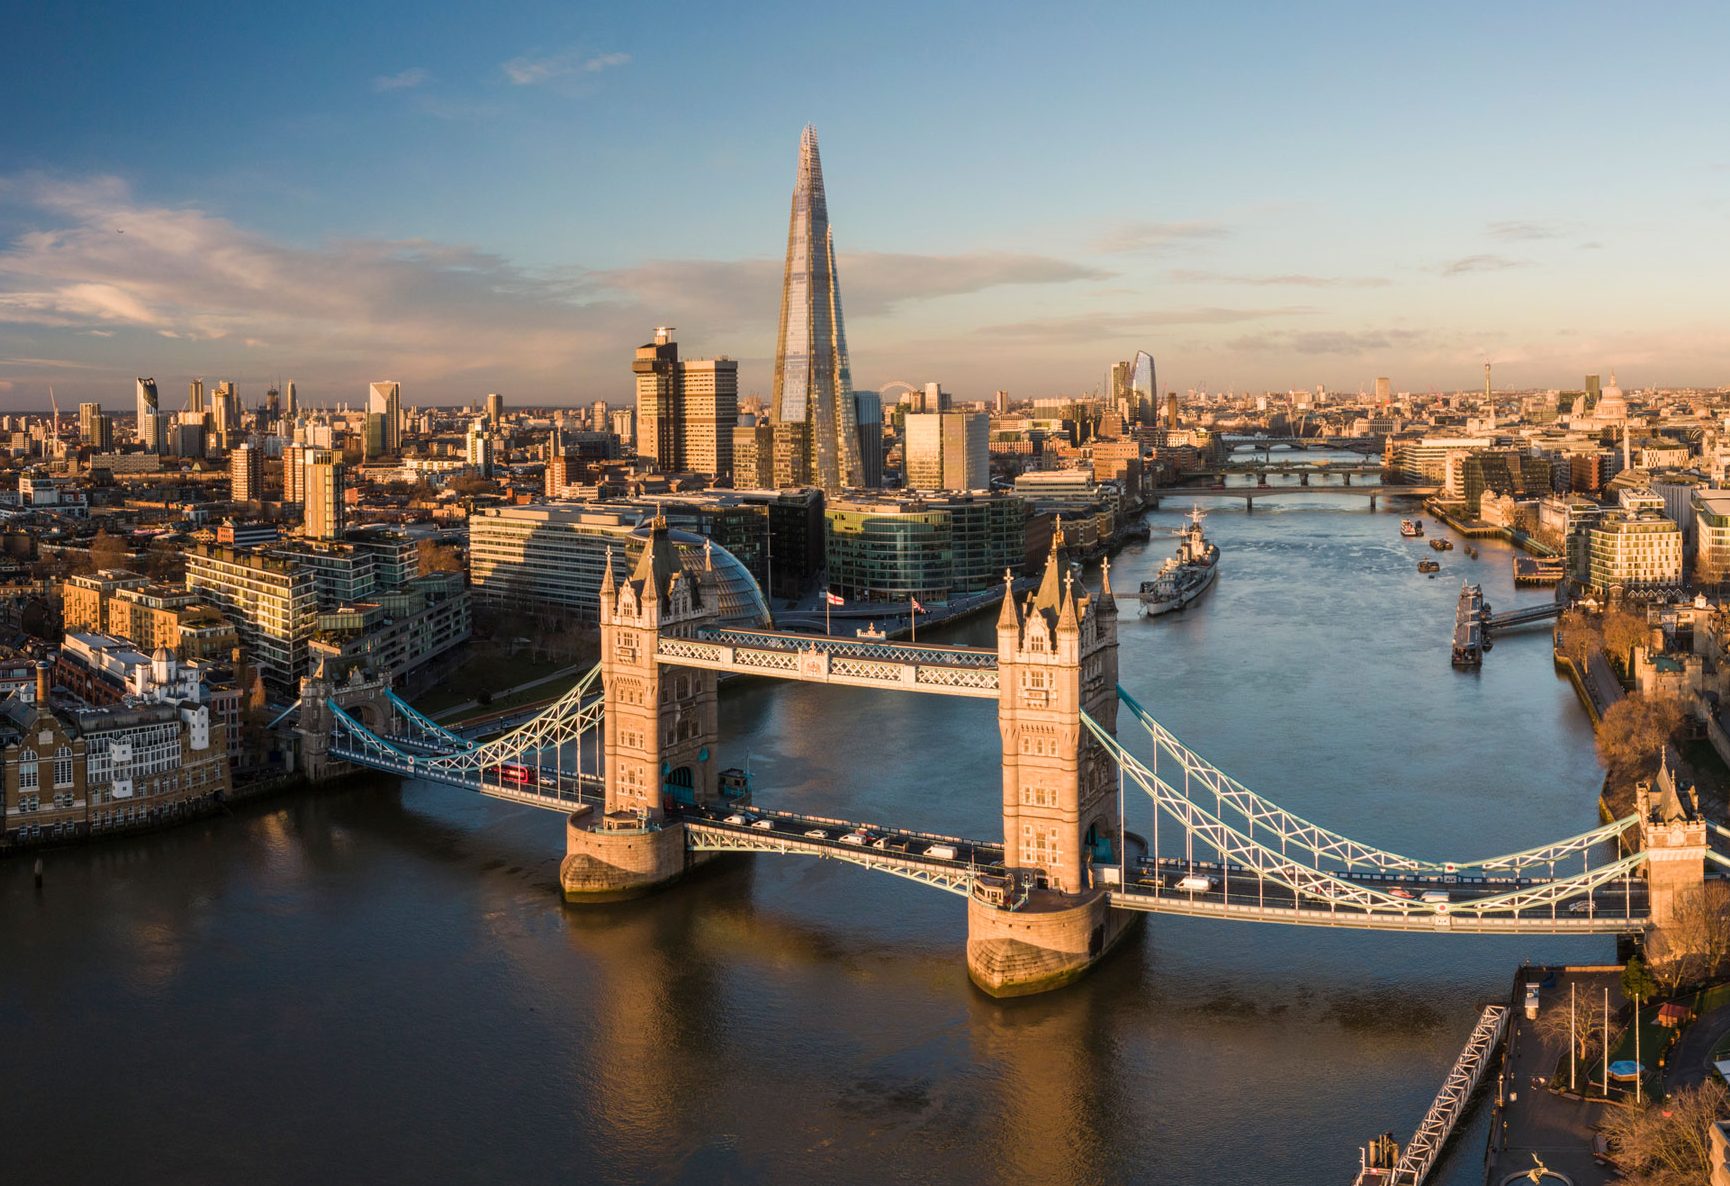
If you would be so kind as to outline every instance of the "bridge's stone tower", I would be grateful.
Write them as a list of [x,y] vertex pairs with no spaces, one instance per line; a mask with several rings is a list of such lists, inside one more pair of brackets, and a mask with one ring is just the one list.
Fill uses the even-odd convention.
[[609,899],[632,896],[684,873],[687,861],[683,825],[665,825],[664,802],[674,799],[702,805],[718,797],[713,747],[717,728],[716,676],[713,672],[681,668],[663,672],[656,656],[659,636],[683,634],[714,621],[715,591],[705,581],[682,570],[663,521],[657,521],[631,578],[616,585],[609,562],[601,587],[600,633],[604,710],[604,809],[598,821],[592,808],[582,807],[567,820],[567,855],[561,866],[561,883],[568,899]]
[[1098,599],[1076,589],[1055,541],[1038,590],[1020,607],[1007,589],[997,625],[1005,864],[1020,880],[1035,887],[1018,910],[1006,908],[1023,886],[984,887],[970,900],[968,966],[974,982],[995,995],[1022,995],[1060,986],[1084,972],[1129,924],[1122,912],[1109,912],[1094,861],[1118,863],[1121,830],[1113,762],[1081,721],[1083,711],[1114,734],[1117,708],[1117,613],[1107,569]]
[[1699,939],[1687,933],[1687,925],[1677,926],[1687,896],[1702,893],[1705,883],[1705,862],[1708,849],[1707,827],[1692,786],[1685,795],[1677,785],[1667,746],[1656,777],[1651,784],[1643,782],[1636,787],[1636,804],[1640,820],[1641,842],[1645,853],[1649,909],[1654,929],[1648,940],[1648,954],[1656,959],[1686,953],[1682,949]]
[[321,661],[313,675],[300,679],[299,714],[295,730],[301,771],[309,781],[320,781],[353,771],[349,763],[329,756],[329,745],[336,724],[331,705],[338,706],[377,734],[388,734],[396,723],[396,711],[389,698],[390,685],[388,677],[375,674],[352,662],[340,668],[327,659]]

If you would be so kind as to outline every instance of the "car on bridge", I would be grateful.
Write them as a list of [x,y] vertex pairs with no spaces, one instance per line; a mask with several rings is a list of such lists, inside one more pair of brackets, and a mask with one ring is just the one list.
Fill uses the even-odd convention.
[[1207,875],[1196,873],[1191,873],[1186,875],[1178,881],[1177,888],[1190,893],[1203,893],[1210,892],[1216,888],[1217,884],[1216,879]]
[[907,838],[886,834],[873,841],[871,846],[878,849],[905,852],[910,848]]
[[727,816],[723,822],[733,825],[738,826],[752,825],[756,822],[753,816],[743,813],[734,813]]
[[828,833],[823,828],[812,828],[807,830],[804,834],[805,838],[826,840],[830,838]]
[[928,845],[924,851],[924,855],[942,860],[956,860],[959,854],[957,848],[953,845],[942,843]]
[[767,817],[761,817],[753,820],[749,826],[755,829],[762,830],[773,830],[775,825],[775,821]]

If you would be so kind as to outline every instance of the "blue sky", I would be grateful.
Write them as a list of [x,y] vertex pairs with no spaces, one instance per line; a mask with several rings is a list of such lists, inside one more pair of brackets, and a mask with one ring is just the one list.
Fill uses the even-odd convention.
[[1168,388],[1360,387],[1387,373],[1402,390],[1472,386],[1489,358],[1506,384],[1564,386],[1615,367],[1623,384],[1729,384],[1730,137],[1724,134],[1730,9],[1684,4],[1310,5],[474,5],[430,3],[39,5],[9,14],[0,124],[0,407],[93,398],[125,407],[133,374],[154,374],[169,392],[193,375],[235,379],[254,395],[280,376],[320,402],[358,401],[369,378],[401,379],[407,402],[463,402],[495,389],[518,405],[629,397],[629,354],[657,323],[674,323],[686,352],[739,357],[744,390],[768,392],[787,208],[801,124],[819,127],[857,384],[938,379],[964,398],[1090,390],[1111,360],[1149,348]]

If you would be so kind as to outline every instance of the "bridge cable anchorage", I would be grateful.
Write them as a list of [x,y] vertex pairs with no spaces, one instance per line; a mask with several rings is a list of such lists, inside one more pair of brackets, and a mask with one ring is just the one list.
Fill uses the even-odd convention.
[[1424,860],[1376,848],[1307,821],[1257,794],[1187,747],[1120,686],[1117,695],[1155,741],[1155,763],[1162,747],[1184,768],[1187,777],[1193,774],[1220,799],[1253,823],[1260,823],[1286,842],[1310,851],[1319,859],[1330,858],[1346,865],[1365,864],[1383,870],[1411,872],[1431,871],[1451,873],[1461,869],[1518,870],[1551,862],[1615,838],[1639,822],[1635,812],[1591,830],[1527,850],[1488,857],[1449,861]]
[[[1411,922],[1432,917],[1439,926],[1460,919],[1482,924],[1490,914],[1513,913],[1512,924],[1497,929],[1557,930],[1554,907],[1635,871],[1646,859],[1641,852],[1567,878],[1531,882],[1503,892],[1455,902],[1428,903],[1289,859],[1256,841],[1212,814],[1145,766],[1085,712],[1081,721],[1132,780],[1185,829],[1186,851],[1194,868],[1192,841],[1199,839],[1219,855],[1222,868],[1236,861],[1253,874],[1293,891],[1292,915],[1300,914],[1303,897],[1327,903],[1332,911],[1343,905],[1367,918],[1385,920],[1396,929],[1407,929]],[[1551,906],[1550,918],[1519,919],[1520,911]],[[1568,925],[1567,930],[1593,929],[1599,912],[1594,908],[1584,926]],[[1166,899],[1165,909],[1184,910],[1183,899]],[[1120,904],[1145,909],[1147,905],[1127,896]]]
[[298,699],[266,724],[266,729],[273,729],[284,720],[301,709],[302,701]]

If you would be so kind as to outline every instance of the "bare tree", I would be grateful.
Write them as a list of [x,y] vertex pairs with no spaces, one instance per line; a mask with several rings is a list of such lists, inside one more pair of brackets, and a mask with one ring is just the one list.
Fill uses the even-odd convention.
[[1707,1181],[1712,1169],[1708,1131],[1730,1104],[1730,1090],[1718,1079],[1709,1079],[1696,1086],[1670,1094],[1662,1103],[1608,1110],[1601,1129],[1610,1138],[1613,1160],[1623,1175],[1622,1181],[1633,1186],[1699,1186]]
[[1651,629],[1644,616],[1625,610],[1618,609],[1605,614],[1601,626],[1605,648],[1620,669],[1626,672],[1630,667],[1632,649],[1636,646],[1650,646]]
[[428,537],[417,541],[417,552],[418,570],[421,575],[438,572],[463,572],[465,567],[462,555],[456,547],[441,546]]
[[129,560],[129,554],[124,538],[112,535],[103,529],[99,529],[90,547],[90,559],[93,568],[97,570],[112,569],[125,567]]
[[[1535,1028],[1543,1038],[1565,1045],[1571,1041],[1580,1064],[1589,1066],[1596,1053],[1601,1051],[1606,1029],[1606,1007],[1601,993],[1586,991],[1547,1005],[1540,1013]],[[1611,1010],[1609,1016],[1609,1036],[1612,1046],[1619,1039],[1622,1029]]]
[[1607,710],[1597,728],[1596,739],[1598,754],[1614,781],[1624,782],[1640,776],[1649,767],[1655,765],[1664,745],[1673,740],[1681,728],[1685,713],[1680,701],[1677,697],[1634,694],[1625,697]]
[[1730,886],[1721,881],[1712,881],[1679,894],[1674,904],[1672,922],[1664,928],[1661,947],[1651,971],[1667,994],[1673,994],[1684,986],[1708,980],[1730,965]]
[[1604,637],[1596,619],[1577,609],[1566,612],[1559,621],[1555,633],[1557,650],[1583,669],[1592,654],[1604,649]]

